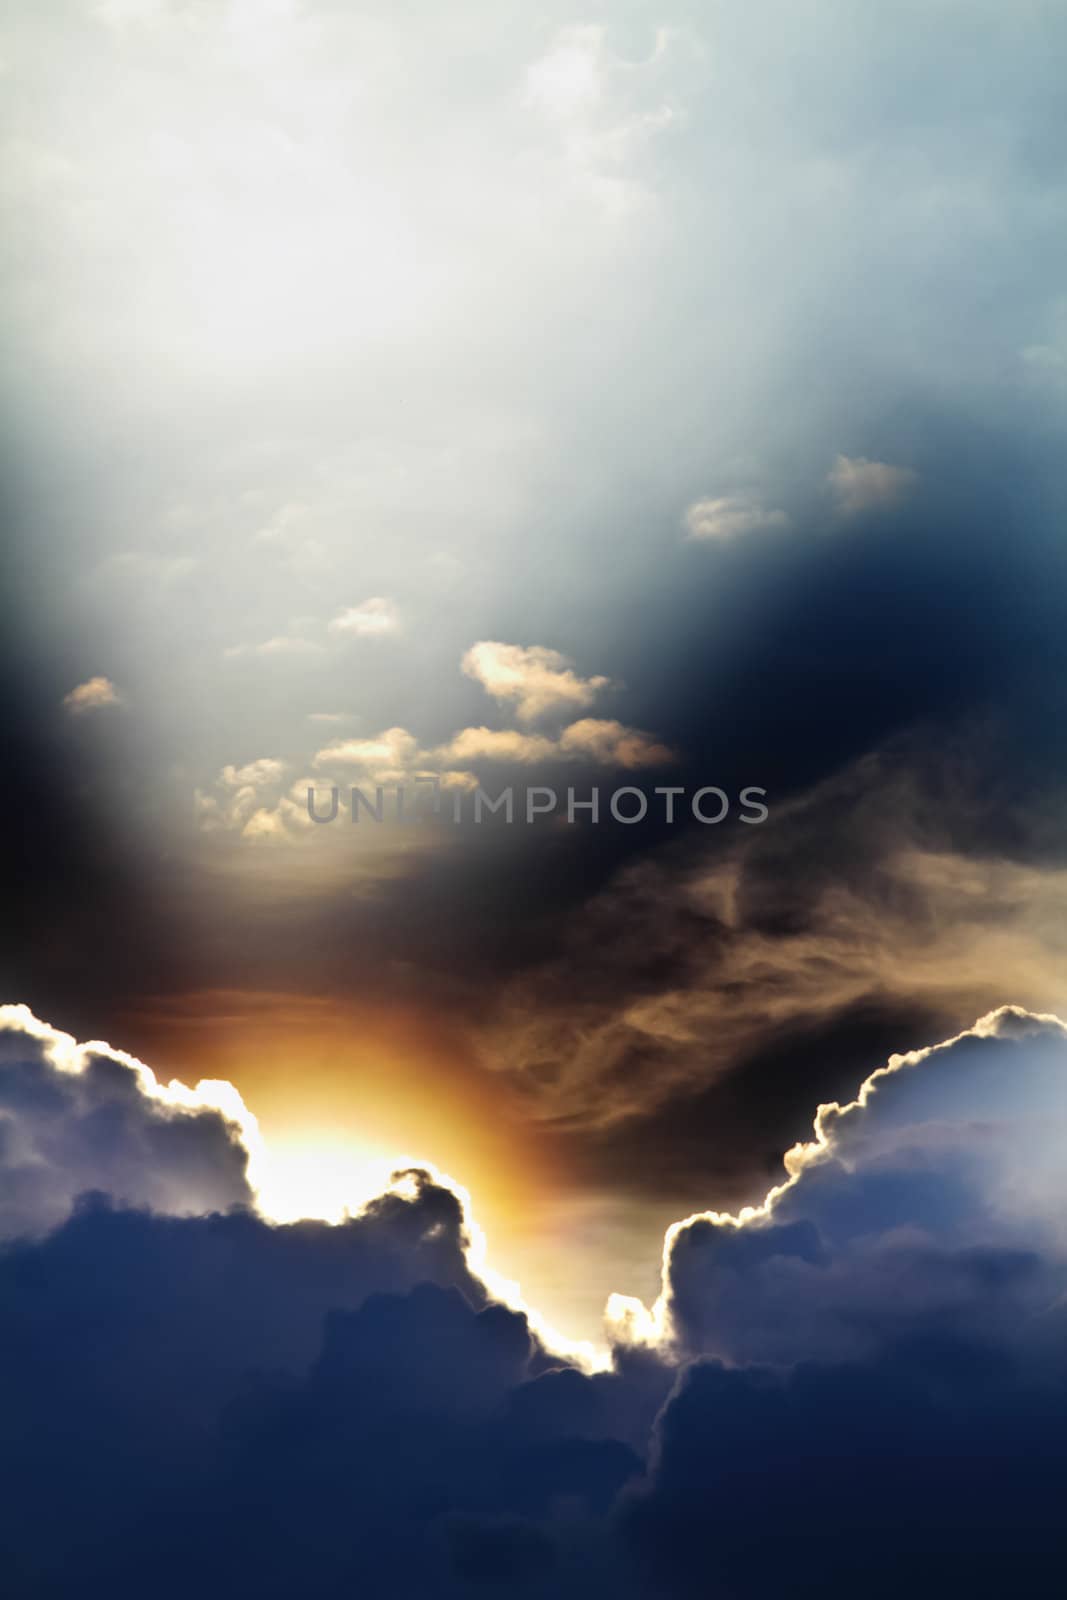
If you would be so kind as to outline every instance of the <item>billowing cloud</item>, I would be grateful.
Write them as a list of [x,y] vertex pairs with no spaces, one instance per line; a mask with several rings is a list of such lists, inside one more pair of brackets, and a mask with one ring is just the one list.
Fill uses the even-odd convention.
[[862,457],[838,455],[827,476],[827,482],[838,512],[845,517],[857,516],[873,510],[887,509],[897,504],[913,490],[918,481],[917,475],[912,469]]
[[616,1306],[632,1336],[669,1337],[699,1358],[689,1365],[653,1430],[653,1473],[624,1506],[624,1521],[636,1549],[657,1569],[664,1594],[695,1597],[711,1581],[727,1593],[847,1595],[866,1561],[878,1562],[864,1589],[888,1598],[921,1572],[927,1593],[961,1585],[988,1594],[1022,1561],[1030,1583],[1039,1585],[1055,1560],[1055,1488],[1067,1469],[1067,1362],[1064,1351],[1067,1257],[1062,1220],[1063,1179],[1056,1151],[1067,1116],[1067,1031],[1058,1020],[1004,1007],[945,1045],[899,1055],[865,1081],[854,1101],[820,1107],[812,1140],[789,1153],[787,1182],[741,1218],[715,1212],[690,1218],[667,1235],[663,1298],[649,1319],[633,1304]]
[[688,539],[696,541],[728,540],[748,534],[786,529],[789,524],[789,517],[780,509],[766,508],[758,496],[743,493],[721,497],[700,499],[689,507],[683,519]]
[[65,1219],[75,1198],[84,1190],[105,1189],[123,1203],[177,1213],[201,1213],[252,1202],[248,1165],[255,1139],[255,1123],[230,1085],[204,1081],[193,1091],[176,1082],[162,1086],[144,1063],[102,1044],[79,1045],[70,1037],[40,1022],[23,1006],[0,1006],[0,1238],[39,1233]]
[[336,634],[365,638],[379,638],[396,632],[400,624],[399,612],[394,602],[386,597],[376,596],[341,611],[329,622],[329,631]]
[[[247,1587],[320,1599],[350,1588],[468,1600],[487,1591],[550,1600],[610,1592],[624,1600],[696,1600],[709,1595],[853,1597],[858,1569],[866,1591],[888,1600],[921,1574],[991,1595],[1010,1577],[1041,1593],[1058,1567],[1067,1433],[1061,1139],[1067,1116],[1067,1029],[1056,1019],[1005,1007],[947,1044],[892,1058],[845,1104],[820,1107],[811,1140],[789,1153],[785,1180],[742,1216],[709,1211],[674,1226],[665,1242],[663,1298],[653,1310],[617,1301],[612,1365],[593,1374],[548,1351],[521,1308],[501,1301],[472,1266],[472,1224],[459,1194],[424,1170],[399,1173],[390,1189],[343,1223],[271,1223],[252,1211],[239,1181],[235,1208],[202,1215],[209,1169],[227,1207],[240,1124],[191,1125],[196,1153],[181,1181],[130,1209],[99,1192],[74,1201],[61,1161],[45,1158],[56,1205],[0,1250],[0,1430],[5,1564],[16,1590],[60,1600],[76,1560],[80,1583],[120,1596],[137,1593],[149,1562],[163,1600],[236,1569]],[[107,1047],[79,1047],[14,1007],[5,1016],[4,1189],[11,1145],[25,1126],[87,1152],[78,1175],[138,1191],[147,1121],[180,1114],[143,1068]]]
[[64,697],[63,704],[71,714],[79,715],[118,705],[121,698],[113,682],[105,676],[94,676],[75,687]]
[[[738,1213],[701,1213],[670,1229],[665,1254],[664,1293],[651,1315],[662,1335],[681,1347],[731,1360],[777,1363],[875,1356],[903,1325],[914,1331],[973,1329],[1000,1339],[1054,1303],[1067,1286],[1067,1234],[1060,1217],[1062,1183],[1056,1152],[1067,1114],[1067,1028],[1058,1020],[1007,1007],[991,1013],[954,1041],[896,1056],[865,1080],[853,1101],[820,1106],[811,1138],[785,1154],[786,1179],[761,1203]],[[636,1313],[622,1300],[614,1308],[626,1319]]]
[[462,671],[482,685],[496,701],[513,705],[521,721],[532,721],[546,714],[560,711],[569,712],[587,707],[610,682],[605,676],[579,677],[569,660],[558,651],[538,646],[526,647],[492,641],[480,641],[471,647],[462,658]]

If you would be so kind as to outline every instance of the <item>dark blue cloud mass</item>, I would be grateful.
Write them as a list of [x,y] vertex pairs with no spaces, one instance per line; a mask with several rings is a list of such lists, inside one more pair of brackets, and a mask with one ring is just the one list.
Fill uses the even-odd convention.
[[[59,1226],[16,1229],[0,1253],[0,1565],[15,1600],[143,1596],[525,1596],[716,1597],[1042,1594],[1051,1588],[1065,1552],[1060,1510],[1067,1483],[1067,1270],[1058,1151],[1067,1110],[1067,1033],[1057,1020],[1006,1009],[941,1047],[891,1059],[848,1105],[820,1107],[812,1140],[789,1153],[785,1183],[748,1214],[702,1213],[667,1234],[663,1295],[654,1307],[612,1302],[610,1362],[593,1372],[550,1350],[522,1311],[498,1301],[473,1268],[464,1202],[430,1173],[413,1173],[343,1224],[273,1224],[257,1212],[250,1190],[217,1208],[84,1193]],[[2,1038],[17,1089],[5,1092],[0,1185],[19,1188],[30,1126],[40,1149],[81,1125],[100,1048],[57,1069],[55,1036],[23,1011],[5,1011]],[[127,1116],[112,1123],[104,1171],[118,1172],[162,1104],[151,1081],[126,1083]],[[198,1157],[227,1172],[242,1128],[203,1110]],[[52,1091],[47,1142],[39,1109]]]

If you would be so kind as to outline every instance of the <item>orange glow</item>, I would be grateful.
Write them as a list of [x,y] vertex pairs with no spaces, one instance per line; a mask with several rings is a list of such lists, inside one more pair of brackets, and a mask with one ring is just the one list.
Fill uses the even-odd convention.
[[229,1079],[255,1113],[272,1162],[273,1208],[279,1217],[301,1212],[335,1217],[382,1185],[373,1180],[394,1167],[424,1161],[457,1179],[467,1190],[491,1240],[496,1261],[508,1268],[507,1239],[522,1233],[525,1220],[543,1204],[558,1175],[538,1131],[521,1118],[504,1081],[464,1058],[460,1043],[416,1018],[294,995],[206,992],[151,1006],[124,1017],[116,1028],[138,1054],[156,1063],[161,1077],[176,1076],[190,1084],[202,1077]]

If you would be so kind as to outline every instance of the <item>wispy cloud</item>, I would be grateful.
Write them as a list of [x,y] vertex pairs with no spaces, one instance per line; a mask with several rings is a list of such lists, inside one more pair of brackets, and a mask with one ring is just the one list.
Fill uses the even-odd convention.
[[840,515],[849,517],[896,505],[914,489],[919,477],[912,469],[862,457],[838,455],[827,476],[827,483]]
[[765,507],[759,497],[744,492],[725,496],[702,498],[688,508],[683,519],[687,537],[694,542],[728,540],[748,534],[786,529],[789,525],[789,518],[781,509]]

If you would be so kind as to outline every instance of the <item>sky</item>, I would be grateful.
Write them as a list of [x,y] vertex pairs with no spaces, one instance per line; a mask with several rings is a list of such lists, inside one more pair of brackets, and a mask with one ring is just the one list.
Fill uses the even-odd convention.
[[[451,1596],[485,1562],[587,1593],[648,1560],[653,1594],[683,1593],[699,1563],[700,1494],[730,1498],[700,1432],[716,1406],[742,1436],[849,1410],[838,1384],[916,1385],[880,1334],[860,1350],[826,1329],[888,1316],[836,1215],[766,1200],[821,1105],[847,1104],[876,1069],[1002,1016],[1067,1017],[1065,793],[1067,308],[1062,68],[1067,18],[1055,0],[601,4],[303,0],[41,0],[0,9],[0,291],[2,992],[21,1075],[38,1072],[43,1027],[179,1087],[151,1138],[111,1110],[45,1094],[51,1131],[0,1116],[0,1214],[27,1250],[124,1267],[157,1236],[194,1273],[211,1226],[248,1229],[226,1246],[283,1299],[290,1270],[317,1282],[302,1343],[244,1352],[299,1385],[342,1382],[347,1333],[316,1340],[350,1245],[362,1265],[337,1305],[359,1318],[370,1294],[402,1297],[349,1334],[376,1350],[389,1316],[502,1349],[488,1416],[565,1364],[553,1416],[585,1416],[581,1528],[548,1527],[529,1481],[493,1507],[472,1488],[445,1540],[460,1577],[436,1579],[437,1532],[412,1560],[412,1589]],[[1041,1265],[1003,1290],[1024,1321],[1062,1267],[1047,1193],[1010,1229],[954,1143],[939,1199],[919,1171],[943,1148],[943,1118],[923,1112],[916,1135],[871,1236],[934,1251],[1029,1251]],[[786,1265],[746,1296],[744,1243],[717,1320],[670,1288],[689,1240],[702,1297],[718,1284],[693,1216],[742,1216],[740,1239],[783,1227],[785,1262],[829,1263],[825,1303]],[[908,1264],[900,1315],[916,1332],[1032,1349],[963,1279]],[[719,1574],[724,1593],[759,1597],[782,1578],[770,1555],[745,1577],[742,1533]],[[236,1405],[234,1352],[206,1383],[205,1416]],[[766,1330],[795,1292],[803,1338],[784,1350]],[[1046,1049],[978,1030],[997,1060],[1057,1053]],[[588,1363],[614,1362],[615,1398],[587,1399]],[[311,1427],[252,1406],[238,1428]],[[949,1405],[924,1366],[923,1428]],[[58,1583],[23,1552],[28,1594]],[[959,1147],[985,1138],[959,1101]],[[182,1153],[202,1115],[208,1148]]]
[[[1054,821],[1065,775],[1057,705],[1062,663],[1063,192],[1055,5],[600,7],[134,3],[14,7],[4,41],[6,560],[4,650],[14,917],[6,933],[10,996],[76,1033],[109,1039],[184,1077],[227,1076],[290,1144],[345,1139],[365,1158],[413,1153],[472,1185],[525,1280],[594,1333],[608,1282],[646,1290],[650,1247],[681,1206],[752,1199],[811,1113],[891,1049],[927,1043],[997,1004],[1067,1005],[1059,972],[1063,861]],[[446,798],[547,784],[561,796],[556,816],[512,826],[310,823],[305,797],[437,776]],[[654,802],[639,825],[565,812],[567,791],[721,787],[732,807],[720,826]],[[553,1263],[568,1237],[597,1241],[572,1285]],[[768,822],[744,826],[739,795],[765,790]]]

